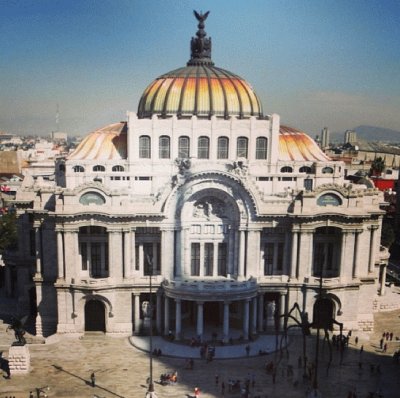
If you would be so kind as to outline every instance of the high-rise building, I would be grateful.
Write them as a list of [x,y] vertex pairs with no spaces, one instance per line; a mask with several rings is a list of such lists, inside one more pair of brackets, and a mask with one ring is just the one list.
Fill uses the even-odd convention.
[[329,147],[330,141],[330,135],[329,131],[327,127],[324,127],[321,131],[321,148],[324,149]]
[[352,143],[357,142],[357,133],[355,131],[351,130],[346,130],[345,132],[344,143]]

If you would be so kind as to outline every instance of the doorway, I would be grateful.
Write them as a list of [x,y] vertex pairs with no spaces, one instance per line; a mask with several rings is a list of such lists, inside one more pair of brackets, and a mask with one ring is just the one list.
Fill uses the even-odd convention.
[[88,300],[85,305],[85,331],[95,331],[106,332],[105,321],[105,305],[101,301],[97,300]]

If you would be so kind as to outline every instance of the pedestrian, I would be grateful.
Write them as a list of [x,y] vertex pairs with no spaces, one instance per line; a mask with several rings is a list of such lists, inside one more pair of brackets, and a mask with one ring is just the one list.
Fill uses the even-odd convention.
[[200,396],[200,390],[197,386],[196,388],[195,386],[194,393],[195,398],[201,397]]
[[364,349],[363,345],[361,345],[360,350],[360,354],[362,354]]
[[393,334],[391,331],[389,337],[389,338],[391,342],[393,338]]
[[224,396],[225,392],[225,385],[224,381],[222,381],[221,386],[221,395]]
[[91,381],[91,386],[94,387],[95,387],[96,379],[95,381],[95,376],[94,372],[92,372],[90,377]]
[[380,340],[380,349],[384,349],[383,348],[384,339],[382,337]]
[[33,393],[34,392],[30,391],[29,396],[29,398],[34,398]]
[[387,350],[387,343],[385,343],[383,347],[383,352],[386,352]]
[[356,336],[355,339],[355,345],[358,345],[358,336]]
[[249,356],[250,350],[250,346],[248,345],[247,344],[245,348],[246,352],[246,355]]
[[215,383],[217,387],[219,383],[219,377],[217,373],[215,376]]

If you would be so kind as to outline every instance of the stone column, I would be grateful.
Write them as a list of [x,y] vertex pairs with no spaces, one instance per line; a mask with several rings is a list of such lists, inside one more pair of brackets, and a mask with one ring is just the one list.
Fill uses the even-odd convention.
[[112,278],[118,278],[116,279],[122,278],[122,265],[123,261],[122,252],[122,230],[110,230],[108,231],[109,263],[109,276]]
[[245,238],[245,232],[244,230],[240,230],[240,236],[239,255],[239,263],[238,276],[240,277],[244,277],[245,269],[245,243],[246,245]]
[[179,299],[175,299],[176,308],[175,331],[175,337],[178,342],[181,338],[181,300]]
[[230,228],[229,231],[228,251],[228,255],[227,274],[230,276],[234,274],[235,251],[235,233],[234,229]]
[[264,328],[264,296],[265,295],[261,294],[258,297],[258,330],[259,332],[263,332]]
[[355,254],[354,259],[353,274],[353,278],[358,278],[359,269],[359,265],[361,257],[361,236],[362,230],[356,230],[355,234],[355,246],[354,250]]
[[57,237],[57,252],[58,272],[58,277],[59,279],[63,279],[65,278],[64,269],[64,256],[63,233],[61,229],[57,227],[56,231]]
[[260,253],[260,235],[261,231],[258,229],[252,229],[247,232],[248,236],[247,243],[247,263],[246,276],[247,278],[251,276],[256,277],[259,271],[260,259],[259,257]]
[[131,235],[130,233],[131,239],[131,259],[130,266],[131,264],[130,276],[132,276],[136,274],[138,274],[138,270],[136,270],[136,228],[134,227],[132,228],[131,229]]
[[125,229],[123,230],[124,238],[124,261],[123,274],[123,278],[128,278],[132,276],[132,266],[131,245],[132,241],[131,234],[131,230],[129,229]]
[[204,303],[202,302],[196,302],[197,304],[197,326],[196,331],[198,338],[199,336],[201,340],[202,339],[204,331]]
[[217,277],[218,275],[218,242],[214,242],[213,245],[214,254],[213,259],[213,277]]
[[135,334],[139,334],[140,332],[140,293],[134,293],[134,332]]
[[[174,277],[174,231],[173,227],[163,227],[161,231],[161,257],[160,255],[161,263],[161,274],[171,281]],[[177,276],[180,276],[180,273],[177,273]]]
[[[183,263],[181,263],[181,268],[185,269],[184,270],[184,275],[186,275],[190,276],[191,274],[191,251],[190,238],[189,240],[190,235],[190,231],[189,227],[185,227],[182,231],[184,239],[184,246],[182,249],[184,253],[183,259]],[[201,269],[201,263],[200,265],[200,271]]]
[[64,230],[64,243],[66,256],[65,257],[65,267],[64,267],[66,279],[71,278],[71,282],[77,275],[80,275],[82,263],[79,257],[79,245],[78,230]]
[[257,297],[254,297],[252,300],[252,308],[251,327],[251,333],[252,335],[256,335],[257,333]]
[[41,245],[41,234],[40,223],[35,221],[34,223],[35,239],[35,252],[36,272],[36,276],[41,276],[42,274]]
[[[346,267],[346,244],[348,232],[344,230],[342,230],[341,248],[340,259],[339,277],[341,280],[344,276],[344,272]],[[323,272],[322,275],[324,275]]]
[[292,234],[292,240],[291,259],[290,278],[294,279],[298,278],[298,273],[297,266],[298,262],[297,258],[298,252],[298,238],[299,234],[298,231],[293,231]]
[[280,293],[280,298],[279,321],[279,327],[281,331],[283,330],[284,326],[284,316],[286,311],[286,305],[285,301],[286,295],[285,293]]
[[228,344],[229,340],[230,327],[229,322],[229,308],[230,302],[224,302],[224,306],[223,323],[223,342]]
[[138,255],[139,267],[139,274],[140,276],[144,276],[144,254],[143,243],[140,243],[138,247],[138,251],[139,251]]
[[376,240],[377,235],[376,230],[377,232],[378,227],[374,225],[370,226],[371,235],[370,242],[370,248],[368,268],[368,272],[370,273],[374,272],[375,260],[375,255],[377,243]]
[[168,335],[169,333],[170,328],[169,315],[169,298],[166,296],[164,296],[164,335]]
[[162,304],[162,293],[159,291],[157,291],[156,296],[156,328],[158,333],[161,334],[162,332]]
[[243,336],[244,340],[248,340],[249,336],[249,307],[250,299],[245,299],[243,302]]
[[385,289],[386,277],[387,266],[386,264],[382,264],[381,267],[381,276],[380,289],[379,293],[382,297],[385,293]]

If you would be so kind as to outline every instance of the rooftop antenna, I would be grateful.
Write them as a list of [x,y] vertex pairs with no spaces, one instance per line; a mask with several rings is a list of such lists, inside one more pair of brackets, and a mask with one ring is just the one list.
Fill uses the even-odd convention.
[[55,119],[56,123],[56,130],[57,132],[61,131],[59,129],[59,115],[60,117],[59,110],[59,105],[57,102],[56,111],[56,115]]

